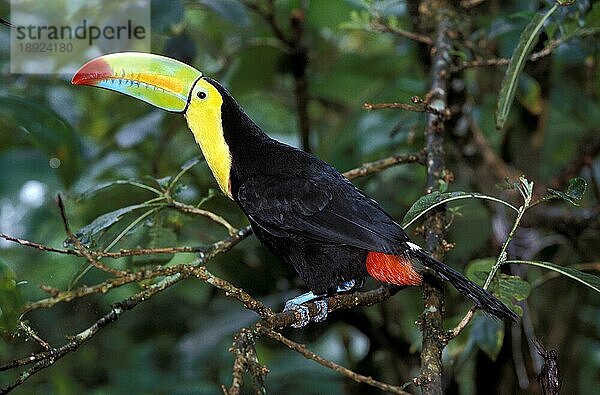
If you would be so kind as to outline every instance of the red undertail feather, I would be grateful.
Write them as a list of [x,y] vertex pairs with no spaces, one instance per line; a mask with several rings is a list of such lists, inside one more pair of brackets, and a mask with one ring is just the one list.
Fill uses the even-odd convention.
[[380,281],[401,286],[417,286],[422,284],[422,276],[415,271],[410,259],[402,256],[388,254],[372,251],[368,253],[366,260],[366,267],[369,274],[374,278]]

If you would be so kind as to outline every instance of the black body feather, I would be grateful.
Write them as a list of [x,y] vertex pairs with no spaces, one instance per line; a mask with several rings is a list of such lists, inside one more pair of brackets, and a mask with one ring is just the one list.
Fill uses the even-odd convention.
[[208,79],[222,94],[222,125],[232,158],[230,179],[232,196],[247,216],[258,239],[275,254],[294,267],[309,288],[317,295],[331,293],[345,281],[354,280],[360,282],[368,275],[365,262],[368,252],[373,251],[408,256],[430,268],[442,278],[448,280],[462,293],[483,309],[499,317],[516,318],[515,314],[489,293],[453,269],[433,259],[424,251],[410,249],[408,237],[401,227],[374,201],[359,190],[333,167],[310,154],[271,139],[248,117],[224,88],[214,80]]

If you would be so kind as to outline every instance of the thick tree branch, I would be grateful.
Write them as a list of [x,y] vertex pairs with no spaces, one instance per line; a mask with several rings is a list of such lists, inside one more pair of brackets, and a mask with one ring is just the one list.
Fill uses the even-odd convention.
[[[388,299],[399,291],[399,287],[387,285],[383,285],[375,289],[368,291],[345,294],[338,294],[327,298],[329,313],[344,308],[352,308],[358,306],[372,306]],[[292,311],[288,311],[275,314],[262,320],[261,326],[271,329],[275,329],[288,327],[301,320],[299,313]],[[313,303],[307,303],[306,305],[309,309],[309,315],[312,317],[319,315],[319,308]]]
[[[421,321],[423,336],[421,358],[421,374],[419,381],[424,394],[434,394],[438,395],[443,393],[442,378],[442,353],[445,343],[442,338],[443,332],[442,318],[443,314],[443,292],[439,280],[432,275],[426,275],[423,282],[424,304],[424,310]],[[439,9],[434,47],[432,51],[431,86],[429,100],[431,106],[444,112],[447,107],[448,87],[447,81],[449,66],[451,43],[448,34],[451,28],[451,21],[449,16],[444,14],[449,10]],[[444,179],[445,165],[443,145],[445,124],[444,119],[434,114],[429,114],[425,140],[426,138],[427,193],[439,189],[440,181]],[[438,259],[442,259],[443,241],[445,231],[443,210],[437,210],[428,215],[425,223],[427,248]],[[437,7],[445,8],[450,6],[437,4]]]
[[292,43],[289,48],[290,56],[290,65],[294,81],[297,113],[302,147],[306,152],[311,152],[310,133],[311,126],[308,110],[310,99],[308,88],[308,84],[307,71],[310,59],[308,53],[308,49],[305,42],[305,9],[297,9],[292,12],[290,19],[290,23],[292,32]]

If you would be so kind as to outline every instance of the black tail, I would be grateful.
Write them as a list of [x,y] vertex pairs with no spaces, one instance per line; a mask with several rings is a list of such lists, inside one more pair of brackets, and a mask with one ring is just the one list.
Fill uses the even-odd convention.
[[508,318],[516,322],[519,316],[507,307],[489,292],[480,287],[480,286],[469,280],[459,272],[445,264],[431,257],[424,250],[411,250],[414,255],[421,263],[430,268],[437,273],[444,279],[448,281],[462,294],[466,296],[474,302],[478,307],[491,314],[501,319]]

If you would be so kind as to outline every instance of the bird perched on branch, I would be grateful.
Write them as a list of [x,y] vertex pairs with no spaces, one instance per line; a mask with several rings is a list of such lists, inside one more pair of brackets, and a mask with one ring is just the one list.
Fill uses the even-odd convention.
[[246,114],[224,87],[191,66],[163,56],[140,53],[116,53],[99,57],[82,66],[72,78],[72,84],[94,86],[126,94],[168,111],[183,114],[221,190],[238,204],[247,217],[257,238],[276,255],[294,267],[311,292],[288,301],[285,309],[298,311],[303,319],[294,326],[305,326],[310,320],[307,307],[302,304],[315,299],[321,312],[313,320],[318,321],[327,318],[327,308],[324,296],[359,288],[368,275],[380,281],[401,286],[419,286],[426,270],[449,282],[482,309],[494,316],[516,320],[517,316],[496,298],[452,268],[437,260],[411,241],[401,227],[377,203],[362,192],[330,165],[308,153],[271,139]]

